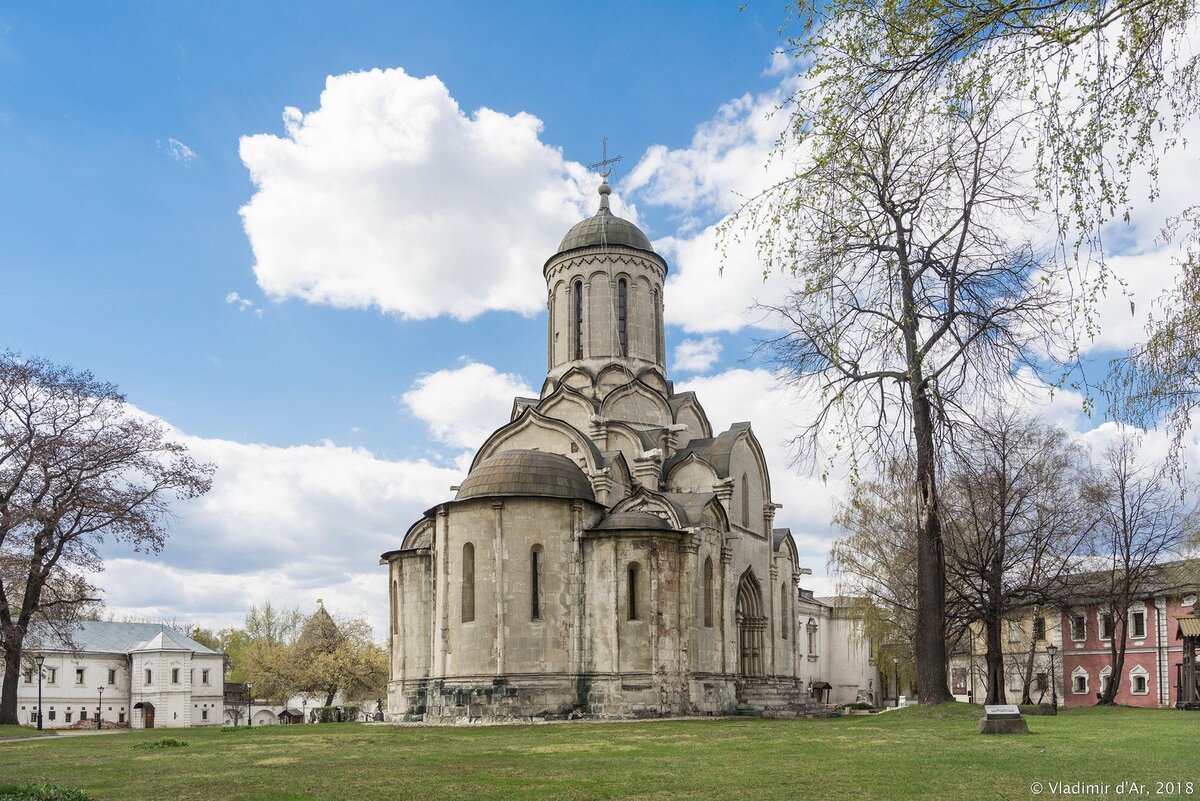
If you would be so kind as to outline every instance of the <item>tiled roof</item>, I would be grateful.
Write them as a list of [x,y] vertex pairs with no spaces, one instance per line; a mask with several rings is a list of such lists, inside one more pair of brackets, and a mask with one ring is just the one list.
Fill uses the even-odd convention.
[[38,650],[55,651],[68,651],[127,654],[135,651],[164,650],[190,651],[203,654],[216,654],[217,652],[183,635],[163,624],[111,622],[105,621],[86,621],[73,631],[69,643],[58,637],[49,637],[37,645]]

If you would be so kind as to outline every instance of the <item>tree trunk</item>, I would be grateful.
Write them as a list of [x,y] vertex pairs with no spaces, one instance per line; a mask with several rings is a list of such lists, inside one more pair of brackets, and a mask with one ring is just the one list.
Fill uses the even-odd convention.
[[[1034,677],[1036,648],[1037,640],[1032,635],[1036,633],[1031,631],[1031,642],[1029,652],[1026,659],[1026,666],[1023,684],[1022,699],[1021,704],[1032,704],[1033,702],[1031,697],[1030,690]],[[1036,629],[1037,610],[1035,611],[1034,625]]]
[[1001,639],[1001,619],[994,615],[990,615],[985,622],[985,645],[986,687],[985,704],[1003,704],[1007,703],[1005,691],[1003,653]]
[[335,687],[327,691],[326,699],[324,705],[325,707],[329,707],[333,705],[333,702],[336,695],[337,688]]
[[11,626],[5,636],[3,685],[0,694],[0,725],[17,725],[17,697],[20,674],[23,637],[14,641],[16,633]]
[[916,443],[917,492],[918,512],[921,528],[918,533],[917,600],[915,659],[919,702],[923,705],[935,705],[952,699],[947,682],[947,663],[945,637],[945,569],[940,508],[937,497],[932,409],[922,381],[918,376],[911,385],[914,435]]
[[1126,634],[1125,623],[1128,613],[1127,608],[1118,615],[1114,610],[1113,636],[1110,646],[1110,652],[1112,669],[1110,675],[1107,689],[1099,703],[1106,705],[1114,705],[1122,674],[1126,648]]

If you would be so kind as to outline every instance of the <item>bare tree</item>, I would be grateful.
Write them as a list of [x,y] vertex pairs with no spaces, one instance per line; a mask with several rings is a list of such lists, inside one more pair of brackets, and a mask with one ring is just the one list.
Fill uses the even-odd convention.
[[0,571],[0,632],[5,660],[0,723],[17,723],[17,685],[26,637],[34,623],[70,617],[70,610],[95,602],[88,583],[69,579],[103,569],[98,545],[105,537],[130,543],[137,550],[155,552],[163,548],[172,499],[196,497],[209,489],[212,467],[194,462],[183,445],[168,439],[165,427],[131,409],[113,385],[96,381],[89,373],[80,373],[37,359],[23,359],[9,352],[0,354],[0,555],[21,565],[14,580]]
[[1104,567],[1087,574],[1083,579],[1084,593],[1101,599],[1101,608],[1108,618],[1106,623],[1112,668],[1109,682],[1102,692],[1101,703],[1112,704],[1118,691],[1123,670],[1131,605],[1139,598],[1152,591],[1162,578],[1162,563],[1182,549],[1195,534],[1198,522],[1196,508],[1186,500],[1172,479],[1169,462],[1147,459],[1142,452],[1142,435],[1122,426],[1117,437],[1104,451],[1097,480],[1090,486],[1088,494],[1097,511],[1098,524],[1093,542],[1093,558]]
[[[1150,202],[1159,195],[1159,160],[1167,151],[1186,145],[1185,127],[1200,114],[1200,54],[1191,41],[1200,10],[1195,0],[931,0],[915,4],[874,0],[796,0],[789,4],[789,17],[802,32],[788,39],[806,81],[828,98],[808,116],[792,115],[795,126],[834,125],[867,113],[897,113],[919,96],[948,104],[1004,86],[1028,115],[1035,176],[1031,189],[1057,218],[1062,263],[1075,262],[1082,335],[1096,334],[1095,299],[1121,283],[1106,264],[1105,225],[1128,220],[1139,201]],[[1147,328],[1147,340],[1115,363],[1107,381],[1108,409],[1115,419],[1144,427],[1164,424],[1173,435],[1176,458],[1200,399],[1200,206],[1193,205],[1163,227],[1161,241],[1188,243],[1177,283],[1163,297]],[[1139,183],[1146,183],[1146,195],[1135,196]]]
[[864,449],[878,457],[898,445],[912,450],[918,519],[915,641],[919,697],[927,705],[947,700],[946,579],[937,465],[945,435],[963,415],[962,403],[1008,387],[1034,345],[1049,350],[1061,301],[1052,282],[1037,278],[1045,263],[1039,251],[1018,231],[1033,211],[1014,156],[1020,123],[999,123],[986,107],[913,105],[893,113],[841,120],[836,128],[795,127],[796,145],[809,166],[748,204],[730,225],[744,225],[757,236],[760,255],[769,267],[793,273],[796,287],[786,302],[772,309],[787,333],[764,344],[794,386],[816,392],[819,406],[796,440],[802,454],[812,454],[818,442],[832,438],[856,460]]
[[[1086,477],[1086,456],[1064,431],[1009,409],[985,415],[959,431],[945,481],[944,506],[946,520],[948,579],[962,600],[967,616],[984,624],[987,703],[1006,703],[1004,647],[1002,629],[1016,611],[1061,602],[1067,595],[1067,580],[1094,526],[1078,496]],[[1031,664],[1023,675],[1026,697]]]

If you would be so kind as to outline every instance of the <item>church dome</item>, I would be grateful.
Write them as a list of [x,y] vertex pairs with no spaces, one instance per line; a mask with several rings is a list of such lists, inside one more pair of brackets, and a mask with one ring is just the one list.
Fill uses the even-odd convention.
[[608,197],[611,192],[609,185],[605,182],[600,185],[599,193],[601,198],[600,207],[596,215],[573,226],[562,239],[557,251],[559,253],[578,248],[594,246],[616,245],[654,252],[652,245],[646,235],[635,225],[629,221],[614,215],[610,211]]
[[533,496],[595,500],[591,484],[580,468],[569,458],[560,454],[530,450],[511,450],[499,453],[483,461],[470,472],[457,493],[456,500],[496,496]]

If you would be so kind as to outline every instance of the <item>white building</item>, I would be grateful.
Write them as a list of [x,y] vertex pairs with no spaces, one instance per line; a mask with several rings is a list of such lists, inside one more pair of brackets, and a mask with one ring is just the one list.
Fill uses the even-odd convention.
[[28,649],[18,692],[18,720],[25,725],[36,725],[39,687],[35,657],[43,656],[41,691],[44,728],[77,727],[82,720],[95,726],[98,713],[106,724],[127,725],[133,728],[179,727],[221,725],[223,718],[223,655],[161,624],[128,623],[87,621],[73,635],[73,643],[47,642],[38,649]]

